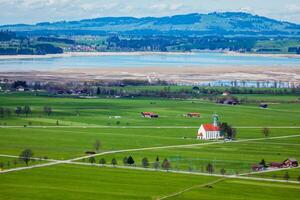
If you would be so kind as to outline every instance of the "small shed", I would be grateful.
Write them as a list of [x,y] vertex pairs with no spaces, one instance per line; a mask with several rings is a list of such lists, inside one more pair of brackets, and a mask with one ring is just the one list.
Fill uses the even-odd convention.
[[142,117],[153,118],[159,118],[159,115],[152,112],[143,112],[141,113]]
[[264,109],[268,108],[268,104],[260,104],[260,108]]
[[194,118],[199,118],[200,117],[200,113],[188,113],[187,116],[191,118],[196,117]]

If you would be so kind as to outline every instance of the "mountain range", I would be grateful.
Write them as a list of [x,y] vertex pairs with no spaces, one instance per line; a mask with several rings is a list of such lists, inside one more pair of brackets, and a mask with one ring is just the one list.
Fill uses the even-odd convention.
[[300,25],[292,23],[280,21],[247,13],[237,12],[227,12],[221,13],[213,12],[215,13],[203,14],[196,13],[163,17],[145,17],[141,18],[129,17],[106,17],[76,21],[44,22],[31,25],[27,24],[4,25],[0,26],[0,30],[8,30],[20,33],[34,35],[103,35],[112,34],[138,36],[156,35],[177,36],[209,36],[213,35],[228,36],[277,36],[300,37]]

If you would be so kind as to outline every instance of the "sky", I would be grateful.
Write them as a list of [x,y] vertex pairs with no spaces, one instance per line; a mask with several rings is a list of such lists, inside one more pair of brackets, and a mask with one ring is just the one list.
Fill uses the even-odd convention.
[[136,17],[153,16],[167,16],[179,14],[194,13],[227,12],[225,11],[241,11],[264,16],[284,21],[294,22],[300,24],[300,0],[0,0],[0,24],[11,24],[24,23],[31,24],[39,22],[49,21],[49,22],[66,20],[67,21],[101,17],[108,16],[132,16]]

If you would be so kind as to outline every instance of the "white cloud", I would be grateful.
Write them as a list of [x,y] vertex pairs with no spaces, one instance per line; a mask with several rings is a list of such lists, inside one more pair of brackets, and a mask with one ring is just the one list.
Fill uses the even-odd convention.
[[221,12],[228,11],[239,11],[248,12],[274,18],[278,19],[287,20],[300,23],[300,0],[272,0],[272,4],[270,1],[252,0],[241,0],[237,1],[219,0],[135,0],[79,0],[0,0],[0,24],[17,23],[31,23],[43,21],[77,20],[84,18],[89,18],[107,16],[134,16],[138,17],[147,16],[161,16],[188,13],[196,12],[205,13],[217,11]]

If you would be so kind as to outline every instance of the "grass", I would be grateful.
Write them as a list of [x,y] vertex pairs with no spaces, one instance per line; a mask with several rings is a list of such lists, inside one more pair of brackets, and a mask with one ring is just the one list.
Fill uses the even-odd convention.
[[[230,143],[207,145],[209,146],[198,146],[182,148],[172,148],[168,149],[152,150],[133,152],[119,153],[111,155],[102,156],[98,156],[96,160],[98,162],[101,158],[105,158],[107,162],[111,162],[112,158],[116,158],[119,165],[123,165],[123,158],[131,156],[134,158],[137,166],[142,166],[142,159],[146,156],[151,163],[151,167],[153,167],[152,162],[153,164],[158,156],[160,158],[160,162],[166,158],[171,162],[171,168],[175,169],[188,171],[189,170],[200,172],[207,172],[206,167],[209,162],[213,164],[215,171],[214,173],[220,173],[220,169],[225,169],[227,174],[244,173],[251,172],[251,165],[259,163],[263,158],[268,162],[279,162],[291,157],[298,159],[300,159],[299,146],[286,144],[280,145],[275,145],[271,142],[280,142],[279,138],[278,140],[269,140],[253,142]],[[84,160],[85,162],[89,162],[89,160]]]
[[[0,198],[9,200],[16,199],[28,199],[32,200],[39,199],[62,199],[67,200],[84,199],[88,200],[97,198],[110,200],[111,199],[122,199],[126,200],[141,199],[149,200],[178,192],[195,185],[204,185],[221,178],[203,176],[187,175],[157,172],[148,172],[129,170],[82,166],[62,165],[24,171],[1,175],[0,190]],[[231,179],[215,184],[211,189],[204,187],[200,187],[187,192],[170,199],[241,199],[243,198],[261,200],[268,198],[278,200],[287,198],[292,200],[297,199],[300,191],[300,185],[295,185],[252,181]],[[226,195],[223,194],[226,190]]]
[[[97,163],[103,156],[109,164],[111,159],[115,157],[121,166],[123,157],[131,155],[139,166],[143,157],[147,157],[152,163],[158,155],[161,161],[165,158],[170,159],[172,169],[203,171],[208,163],[212,163],[215,168],[215,173],[219,173],[221,168],[225,168],[227,174],[249,172],[251,165],[259,162],[263,158],[268,162],[278,162],[290,157],[294,157],[300,160],[299,148],[300,142],[300,137],[276,139],[269,139],[237,143],[225,143],[202,146],[200,145],[212,141],[200,141],[195,139],[196,133],[200,124],[211,122],[211,115],[215,112],[219,114],[221,121],[227,122],[237,128],[237,140],[263,138],[262,127],[270,126],[270,137],[300,135],[300,129],[295,127],[300,126],[300,103],[289,103],[297,97],[276,95],[263,97],[263,95],[246,96],[249,98],[281,102],[271,105],[269,109],[259,109],[257,105],[252,103],[239,106],[224,106],[201,100],[128,99],[96,99],[58,98],[35,96],[28,94],[1,94],[0,99],[0,107],[6,107],[14,110],[16,106],[30,105],[33,112],[26,117],[23,113],[19,118],[14,113],[9,117],[1,118],[0,122],[3,126],[0,130],[0,154],[18,155],[26,148],[31,148],[36,157],[46,157],[54,159],[68,159],[83,156],[84,152],[94,150],[93,144],[100,139],[102,146],[100,151],[120,150],[138,148],[193,144],[199,144],[199,146],[137,151],[96,157]],[[97,198],[108,199],[155,199],[162,196],[172,194],[192,186],[211,182],[218,178],[211,177],[154,172],[145,172],[122,169],[112,169],[89,166],[58,165],[49,167],[27,170],[0,175],[0,199],[68,199],[93,199]],[[244,199],[264,199],[268,198],[277,199],[294,199],[300,192],[298,185],[283,184],[231,179],[215,184],[213,189],[203,188],[195,188],[171,199]],[[152,111],[159,114],[161,118],[155,119],[142,118],[139,114],[143,111]],[[189,112],[201,112],[201,118],[190,119],[182,116]],[[49,117],[42,112],[45,105],[52,107],[53,112]],[[11,163],[15,159],[0,157],[0,162]],[[291,179],[295,180],[298,172],[291,171]],[[121,116],[121,119],[109,118],[109,116]],[[294,127],[294,128],[275,128],[279,126]],[[7,127],[14,124],[21,127]],[[29,124],[42,127],[30,127]],[[92,128],[92,124],[100,127]],[[250,126],[259,128],[244,128]],[[59,120],[59,127],[55,124]],[[225,190],[228,195],[223,195]]]
[[252,177],[267,178],[282,180],[286,180],[285,175],[287,172],[290,178],[289,179],[289,180],[294,181],[299,181],[300,184],[300,169],[298,168],[296,169],[289,169],[280,171],[268,172],[256,174],[251,175]]

